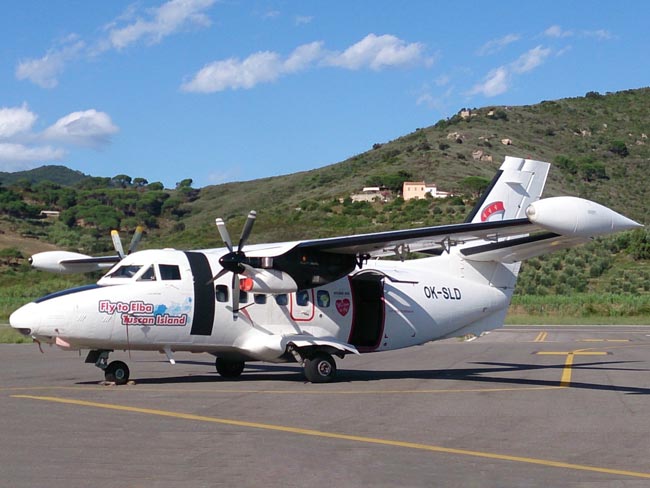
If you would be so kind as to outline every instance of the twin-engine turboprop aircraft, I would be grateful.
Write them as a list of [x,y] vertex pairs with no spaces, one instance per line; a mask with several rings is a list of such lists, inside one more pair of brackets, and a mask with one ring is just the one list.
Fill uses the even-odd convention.
[[[637,223],[597,203],[574,197],[557,197],[540,200],[550,164],[538,161],[508,157],[465,223],[324,239],[245,246],[257,214],[250,212],[238,245],[234,247],[222,219],[216,223],[226,248],[190,251],[163,249],[124,253],[118,244],[118,257],[97,258],[71,253],[50,252],[33,256],[34,266],[60,272],[89,271],[119,261],[96,284],[50,294],[20,308],[10,316],[11,326],[38,342],[52,343],[66,350],[90,349],[86,361],[104,369],[106,380],[122,384],[129,380],[129,367],[122,361],[107,362],[113,350],[148,350],[164,352],[173,365],[173,351],[205,352],[216,356],[216,370],[224,377],[238,377],[248,361],[299,362],[310,382],[328,382],[336,376],[335,356],[392,350],[459,335],[478,334],[503,325],[522,260],[589,241],[593,237],[639,227]],[[393,255],[403,258],[410,252],[424,252],[431,256],[412,260],[379,260],[374,258]]]

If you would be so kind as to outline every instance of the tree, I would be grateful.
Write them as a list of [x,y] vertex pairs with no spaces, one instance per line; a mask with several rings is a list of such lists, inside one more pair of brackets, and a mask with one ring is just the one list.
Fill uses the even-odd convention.
[[129,176],[124,174],[120,174],[115,176],[111,179],[111,181],[114,185],[122,188],[126,188],[132,185],[132,178]]
[[176,183],[176,189],[189,188],[191,188],[193,181],[191,178],[186,178],[188,179],[184,179],[179,182]]
[[148,181],[144,178],[139,177],[135,177],[132,182],[133,186],[137,187],[138,188],[142,188],[148,185]]
[[460,182],[461,187],[463,192],[467,193],[471,198],[475,199],[479,197],[489,185],[490,181],[484,178],[476,176],[471,176],[464,179]]
[[154,182],[147,185],[147,189],[151,191],[161,191],[164,189],[164,185],[160,182]]

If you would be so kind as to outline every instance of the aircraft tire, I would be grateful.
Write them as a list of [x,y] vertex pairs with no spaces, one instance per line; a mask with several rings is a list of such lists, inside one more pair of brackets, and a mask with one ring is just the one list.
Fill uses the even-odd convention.
[[109,363],[105,370],[105,380],[108,382],[113,382],[118,385],[123,385],[127,383],[129,379],[130,373],[128,366],[124,362],[120,361],[114,361]]
[[330,354],[320,351],[313,354],[313,355],[305,360],[304,373],[307,380],[312,383],[323,383],[330,382],[336,377],[336,364],[334,359]]
[[234,378],[239,377],[242,373],[244,369],[245,365],[244,361],[231,361],[220,358],[216,358],[215,362],[215,366],[217,371],[222,377],[227,378]]

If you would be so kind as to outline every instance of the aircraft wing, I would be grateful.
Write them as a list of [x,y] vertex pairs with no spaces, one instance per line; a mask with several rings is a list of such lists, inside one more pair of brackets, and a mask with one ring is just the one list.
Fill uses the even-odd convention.
[[93,257],[79,253],[66,251],[45,251],[47,252],[37,253],[30,258],[30,262],[33,267],[40,270],[65,274],[90,272],[110,268],[122,259],[116,255],[111,256]]
[[436,254],[461,244],[463,254],[467,259],[481,261],[500,260],[506,262],[513,262],[581,244],[596,236],[605,235],[642,226],[638,223],[606,207],[591,201],[569,196],[547,198],[531,203],[525,211],[526,217],[502,220],[465,223],[310,240],[258,247],[248,255],[265,256],[279,256],[290,251],[320,251],[336,254],[375,257],[394,255],[402,256],[409,252],[425,252]]
[[507,237],[524,235],[542,229],[525,218],[493,222],[469,223],[457,224],[393,231],[312,240],[299,242],[294,248],[301,249],[314,249],[338,254],[367,255],[374,257],[402,254],[403,252],[432,251],[448,249],[452,246],[478,240],[501,240]]

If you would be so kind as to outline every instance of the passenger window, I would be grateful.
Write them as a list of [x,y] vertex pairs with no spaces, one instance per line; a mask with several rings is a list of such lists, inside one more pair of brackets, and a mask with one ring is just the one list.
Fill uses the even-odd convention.
[[221,303],[223,303],[228,302],[228,298],[229,292],[228,286],[224,285],[217,285],[215,289],[215,296],[217,301]]
[[330,305],[330,296],[328,291],[324,290],[318,290],[317,293],[317,303],[320,309],[321,308],[328,308]]
[[288,305],[288,295],[286,294],[280,294],[275,296],[275,300],[278,306],[284,306]]
[[181,278],[179,266],[175,265],[170,265],[163,264],[159,265],[160,275],[162,280],[180,280]]
[[155,271],[153,266],[150,266],[140,277],[137,281],[155,281],[156,279]]
[[240,290],[239,295],[239,302],[242,303],[248,303],[248,293],[242,290]]
[[266,304],[267,302],[267,296],[264,294],[254,294],[254,302],[257,304]]
[[296,301],[297,305],[301,306],[305,306],[309,304],[309,293],[306,289],[301,291],[296,292]]

